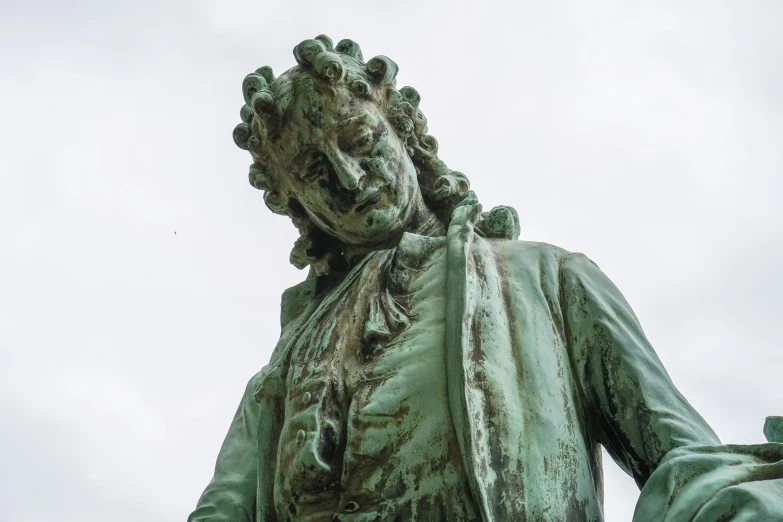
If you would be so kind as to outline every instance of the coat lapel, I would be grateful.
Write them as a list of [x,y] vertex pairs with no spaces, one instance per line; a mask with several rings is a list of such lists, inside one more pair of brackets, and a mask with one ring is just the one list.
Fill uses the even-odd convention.
[[470,385],[474,380],[470,374],[476,369],[470,360],[472,327],[479,290],[477,286],[476,267],[472,254],[472,246],[475,238],[474,225],[481,212],[481,208],[474,196],[470,195],[454,210],[447,233],[447,259],[445,332],[447,380],[449,404],[466,475],[483,522],[492,522],[493,518],[485,485],[488,473],[493,473],[484,450],[486,446],[481,439],[486,436],[486,430],[480,429],[483,422],[480,408],[475,408],[476,392]]

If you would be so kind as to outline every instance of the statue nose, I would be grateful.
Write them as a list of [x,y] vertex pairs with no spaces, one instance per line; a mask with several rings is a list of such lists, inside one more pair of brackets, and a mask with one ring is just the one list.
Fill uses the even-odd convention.
[[357,190],[360,186],[361,181],[364,176],[363,170],[341,154],[339,150],[333,150],[327,153],[327,157],[333,168],[340,184],[344,188],[348,190]]

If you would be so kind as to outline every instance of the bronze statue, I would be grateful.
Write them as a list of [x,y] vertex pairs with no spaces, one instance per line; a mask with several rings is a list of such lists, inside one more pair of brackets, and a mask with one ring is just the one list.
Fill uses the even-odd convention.
[[283,293],[280,340],[268,365],[251,379],[218,457],[215,473],[189,520],[194,522],[349,521],[598,521],[603,519],[601,444],[642,489],[634,521],[783,520],[783,447],[779,421],[768,420],[768,445],[725,446],[674,386],[621,293],[589,258],[547,244],[519,241],[518,214],[508,206],[484,213],[465,176],[442,163],[412,87],[395,88],[396,63],[382,55],[365,62],[357,43],[320,36],[295,46],[297,65],[276,78],[266,66],[247,76],[242,85],[245,102],[233,139],[254,158],[249,177],[273,212],[289,216],[300,233],[290,259],[299,268],[309,267],[308,279]]

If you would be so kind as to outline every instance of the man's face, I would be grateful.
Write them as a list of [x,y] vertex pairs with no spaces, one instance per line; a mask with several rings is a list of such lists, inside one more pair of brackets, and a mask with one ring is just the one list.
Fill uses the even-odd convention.
[[341,85],[332,92],[323,93],[313,90],[296,102],[292,119],[287,122],[278,143],[276,154],[282,175],[280,182],[284,191],[299,201],[315,224],[324,231],[350,245],[367,246],[382,244],[402,232],[411,220],[415,202],[420,196],[415,169],[400,138],[374,102],[354,96]]

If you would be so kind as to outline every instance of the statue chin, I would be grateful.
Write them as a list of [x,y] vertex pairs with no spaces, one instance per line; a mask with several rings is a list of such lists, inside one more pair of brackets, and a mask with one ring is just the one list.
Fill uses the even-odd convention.
[[339,226],[329,225],[315,219],[316,225],[331,236],[348,245],[361,248],[384,247],[400,238],[403,232],[409,229],[413,218],[415,206],[410,203],[403,206],[396,205],[364,209],[360,212],[353,212],[351,216],[341,217]]
[[370,209],[360,220],[362,230],[366,235],[365,245],[374,244],[381,244],[396,236],[400,235],[407,225],[410,219],[402,220],[400,213],[394,212],[390,209]]

